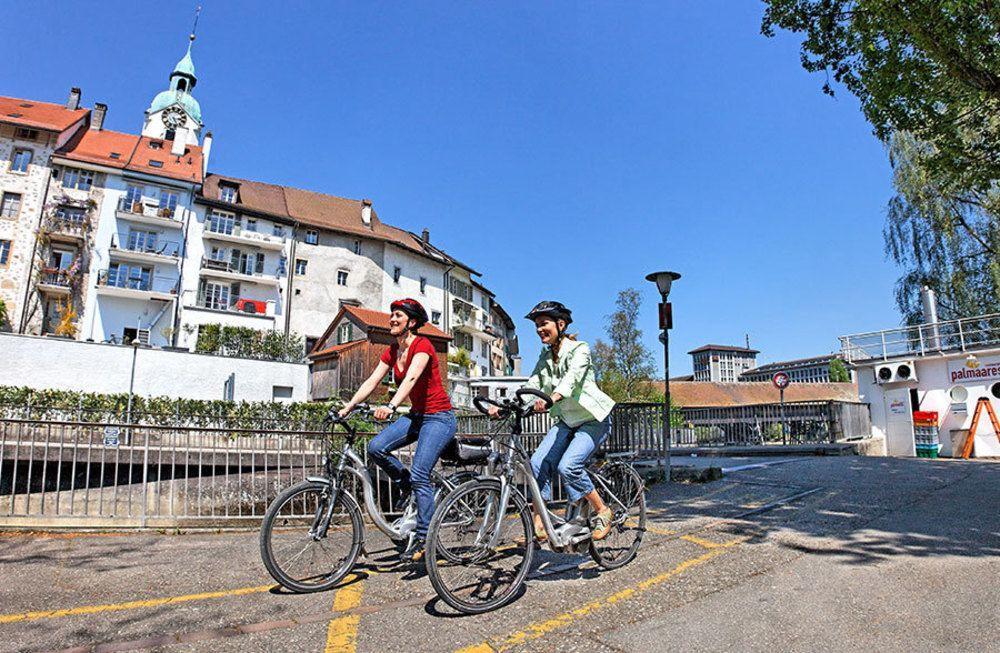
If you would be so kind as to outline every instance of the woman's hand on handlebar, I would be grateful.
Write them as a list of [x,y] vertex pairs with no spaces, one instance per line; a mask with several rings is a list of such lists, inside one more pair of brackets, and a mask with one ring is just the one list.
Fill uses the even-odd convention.
[[534,412],[539,413],[545,413],[548,409],[545,401],[541,399],[537,399],[534,403],[533,408]]
[[497,406],[488,403],[487,408],[487,413],[489,417],[493,419],[497,419],[500,415],[500,408]]
[[350,405],[347,405],[338,411],[338,415],[341,419],[345,419],[352,411],[354,407]]
[[373,411],[373,417],[378,421],[385,421],[389,419],[396,411],[394,407],[387,405],[383,405],[385,406],[380,406]]

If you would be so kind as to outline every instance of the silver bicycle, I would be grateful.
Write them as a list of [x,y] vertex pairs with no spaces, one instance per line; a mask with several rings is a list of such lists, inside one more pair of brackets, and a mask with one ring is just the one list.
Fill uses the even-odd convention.
[[[358,434],[354,424],[331,411],[324,422],[329,428],[330,446],[324,460],[323,474],[310,477],[280,493],[269,506],[263,519],[260,537],[261,558],[269,573],[279,584],[295,592],[315,592],[333,587],[352,570],[363,550],[365,532],[362,509],[351,490],[359,487],[365,511],[375,526],[399,546],[404,545],[415,535],[418,513],[412,492],[398,518],[390,520],[379,504],[375,483],[363,459],[355,450]],[[444,462],[459,465],[476,465],[486,463],[493,452],[488,442],[460,442],[456,440],[441,457]],[[477,476],[476,471],[464,470],[446,476],[434,470],[431,475],[438,497]],[[351,414],[370,414],[370,407],[360,403]],[[334,433],[335,426],[342,426],[342,433]]]
[[551,408],[552,402],[548,396],[535,390],[523,389],[515,393],[516,398],[497,402],[479,397],[474,402],[477,409],[487,414],[486,404],[500,409],[500,418],[512,425],[508,432],[494,433],[493,440],[499,455],[491,462],[488,474],[467,482],[451,491],[439,505],[429,527],[426,561],[428,575],[438,595],[450,606],[463,613],[476,614],[496,609],[516,597],[525,584],[537,545],[528,501],[519,486],[525,486],[533,510],[541,517],[549,547],[558,553],[587,552],[605,570],[621,567],[635,558],[645,529],[646,514],[644,481],[629,462],[608,458],[590,465],[587,470],[596,488],[614,513],[611,528],[603,541],[593,541],[591,534],[589,503],[569,506],[562,517],[550,511],[533,476],[529,455],[521,442],[522,422],[533,410],[533,405],[524,405],[523,396],[539,397]]

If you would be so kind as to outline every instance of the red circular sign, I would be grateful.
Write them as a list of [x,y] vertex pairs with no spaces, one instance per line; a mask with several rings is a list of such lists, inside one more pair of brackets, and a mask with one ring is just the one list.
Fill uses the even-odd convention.
[[790,384],[790,379],[789,375],[785,372],[776,372],[772,378],[772,382],[775,387],[779,389],[783,389],[787,388]]

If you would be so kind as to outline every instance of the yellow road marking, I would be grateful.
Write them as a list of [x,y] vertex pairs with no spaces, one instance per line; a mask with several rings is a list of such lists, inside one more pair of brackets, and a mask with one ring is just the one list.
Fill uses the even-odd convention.
[[677,532],[672,530],[647,525],[646,528],[647,531],[655,534],[666,535],[673,535]]
[[523,630],[512,634],[498,641],[481,643],[460,649],[455,653],[498,653],[543,637],[554,631],[564,627],[581,617],[612,606],[620,602],[631,598],[671,579],[693,567],[700,565],[722,554],[729,548],[743,541],[739,539],[722,544],[715,544],[714,548],[701,555],[684,561],[668,571],[637,583],[635,587],[625,589],[604,598],[593,601],[571,611],[547,620],[533,623]]
[[155,607],[165,605],[225,597],[246,595],[265,592],[271,590],[275,585],[271,584],[261,586],[240,588],[236,589],[146,600],[133,601],[124,603],[89,606],[58,610],[29,612],[27,613],[0,615],[0,624],[79,615]]
[[710,549],[714,549],[726,546],[726,544],[722,544],[692,535],[683,535],[680,539],[696,544],[704,548]]
[[[325,653],[355,653],[357,644],[357,631],[360,621],[360,614],[351,614],[334,619],[329,623],[326,642]],[[360,606],[364,587],[363,580],[357,580],[349,585],[338,590],[334,599],[333,612],[343,612]]]

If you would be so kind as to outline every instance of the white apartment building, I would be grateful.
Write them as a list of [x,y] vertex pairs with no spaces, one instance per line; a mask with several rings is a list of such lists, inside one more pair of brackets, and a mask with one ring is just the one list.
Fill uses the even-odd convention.
[[190,47],[169,75],[169,87],[155,96],[144,114],[140,136],[104,129],[107,106],[79,109],[80,90],[74,89],[66,106],[0,97],[0,181],[3,200],[0,235],[0,292],[12,324],[0,328],[112,343],[138,341],[152,346],[194,349],[204,325],[240,326],[303,336],[308,351],[345,304],[387,312],[392,301],[410,296],[424,303],[433,324],[453,337],[448,353],[468,352],[470,366],[451,366],[457,403],[466,406],[471,398],[468,379],[509,372],[513,323],[494,331],[494,295],[476,279],[480,274],[431,244],[428,230],[419,235],[382,223],[370,202],[207,172],[213,136],[205,130],[200,104],[192,94],[198,82]]
[[711,344],[700,347],[688,352],[692,357],[693,367],[693,380],[699,382],[734,383],[738,381],[741,374],[756,367],[756,356],[760,351],[744,347]]

